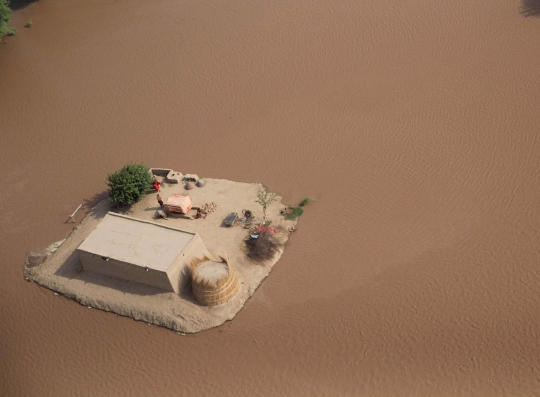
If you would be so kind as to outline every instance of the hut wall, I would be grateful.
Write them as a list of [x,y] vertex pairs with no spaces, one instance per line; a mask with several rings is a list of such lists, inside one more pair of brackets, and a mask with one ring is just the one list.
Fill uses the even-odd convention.
[[147,270],[146,268],[111,258],[107,261],[98,255],[93,255],[85,251],[79,250],[79,256],[85,271],[90,271],[109,276],[120,278],[128,281],[132,281],[156,287],[168,291],[175,291],[166,272],[150,269]]
[[167,274],[176,293],[180,293],[189,283],[191,280],[191,276],[189,266],[193,259],[197,258],[201,258],[205,256],[209,257],[210,254],[199,235],[195,234],[180,256],[174,261],[167,271]]
[[107,261],[103,259],[98,255],[93,255],[88,252],[79,250],[79,256],[84,270],[118,278],[129,281],[133,281],[148,285],[168,291],[174,291],[170,281],[166,273],[158,270],[150,269],[146,272],[146,268],[111,258]]

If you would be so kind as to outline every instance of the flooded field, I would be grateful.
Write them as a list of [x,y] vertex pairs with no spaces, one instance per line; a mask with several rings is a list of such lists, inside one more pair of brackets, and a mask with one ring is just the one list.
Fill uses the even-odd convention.
[[[0,45],[0,253],[0,396],[537,396],[540,389],[540,231],[540,146],[539,127],[540,2],[534,0],[495,2],[458,0],[436,4],[427,0],[335,1],[211,1],[41,0],[15,11],[12,21],[18,33]],[[23,280],[22,273],[26,253],[64,238],[74,226],[65,220],[81,202],[91,205],[103,197],[106,176],[131,160],[212,178],[264,183],[293,205],[309,194],[317,199],[301,218],[280,262],[233,321],[195,336],[183,337],[173,332],[87,308]],[[22,28],[29,18],[34,22],[31,29]]]

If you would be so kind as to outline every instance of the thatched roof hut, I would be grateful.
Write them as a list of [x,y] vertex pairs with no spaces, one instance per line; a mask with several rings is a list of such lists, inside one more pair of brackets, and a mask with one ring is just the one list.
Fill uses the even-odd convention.
[[240,285],[237,274],[232,268],[228,259],[220,255],[221,261],[215,261],[206,257],[194,260],[191,265],[192,285],[194,295],[196,299],[201,305],[208,306],[214,306],[219,305],[228,301],[238,292]]

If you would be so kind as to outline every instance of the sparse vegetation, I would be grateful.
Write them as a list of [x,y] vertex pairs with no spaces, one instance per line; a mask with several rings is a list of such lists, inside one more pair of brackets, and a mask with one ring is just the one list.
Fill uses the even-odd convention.
[[315,201],[312,197],[306,197],[300,202],[298,206],[301,207],[303,207],[308,204]]
[[34,25],[33,24],[32,20],[28,20],[26,24],[25,25],[26,28],[30,28]]
[[291,220],[293,221],[303,214],[304,211],[302,207],[303,207],[308,204],[315,201],[314,199],[310,197],[306,197],[297,205],[299,206],[289,206],[288,208],[288,212],[285,216],[285,220]]
[[149,168],[141,164],[128,164],[119,171],[108,175],[107,180],[107,184],[109,187],[109,197],[111,202],[120,204],[121,205],[126,204],[131,205],[141,200],[145,195],[146,191],[152,187],[152,177],[149,172]]
[[8,28],[7,25],[11,19],[12,11],[9,6],[9,0],[0,0],[0,38],[6,34],[11,36],[15,34],[15,28]]
[[246,241],[247,251],[247,255],[251,260],[256,261],[263,261],[267,260],[272,259],[275,254],[279,249],[281,245],[274,232],[268,230],[260,233],[257,238],[250,238]]
[[265,190],[259,190],[257,194],[258,194],[258,198],[255,202],[261,205],[263,209],[264,219],[267,217],[266,212],[267,207],[274,201],[277,201],[276,194],[277,193],[269,193]]
[[300,216],[303,214],[303,209],[299,207],[291,206],[288,207],[288,212],[285,216],[285,220],[295,220]]

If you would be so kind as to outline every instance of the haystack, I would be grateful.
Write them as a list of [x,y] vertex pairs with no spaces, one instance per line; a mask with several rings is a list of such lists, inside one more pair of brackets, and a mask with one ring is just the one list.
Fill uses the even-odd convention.
[[192,261],[191,268],[193,293],[197,301],[204,306],[214,306],[222,304],[228,301],[238,292],[240,285],[237,274],[232,268],[227,257],[220,256],[221,261],[215,261],[205,257]]

